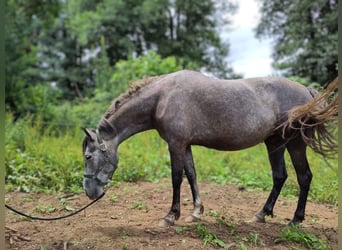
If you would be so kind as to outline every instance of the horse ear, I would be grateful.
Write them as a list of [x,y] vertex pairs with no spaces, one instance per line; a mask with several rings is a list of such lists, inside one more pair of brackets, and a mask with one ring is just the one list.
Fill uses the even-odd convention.
[[93,141],[94,141],[95,134],[92,130],[87,128],[83,128],[83,130],[88,138]]

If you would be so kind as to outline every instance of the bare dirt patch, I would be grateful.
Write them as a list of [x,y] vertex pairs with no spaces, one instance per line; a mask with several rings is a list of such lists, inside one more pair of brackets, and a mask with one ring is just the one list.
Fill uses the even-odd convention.
[[[196,232],[196,223],[187,223],[183,220],[192,213],[192,201],[190,189],[185,180],[182,187],[182,216],[174,226],[166,228],[158,227],[159,220],[168,212],[172,197],[171,181],[167,179],[154,183],[145,182],[133,183],[123,183],[108,190],[104,198],[84,212],[73,217],[58,221],[30,221],[6,211],[6,249],[24,249],[28,250],[47,249],[66,250],[101,249],[216,249],[220,247],[209,243],[205,244]],[[225,248],[234,249],[241,249],[241,242],[250,249],[290,249],[294,246],[298,249],[306,249],[302,246],[287,242],[273,243],[281,234],[281,230],[286,226],[293,215],[296,205],[296,200],[280,197],[274,211],[276,217],[268,218],[267,223],[248,222],[260,209],[266,200],[268,193],[254,190],[250,191],[242,190],[232,185],[223,186],[211,183],[199,183],[202,199],[205,209],[202,222],[210,232],[225,243]],[[308,202],[307,206],[306,219],[301,226],[304,231],[313,233],[322,239],[327,241],[333,249],[337,249],[337,207],[331,205]],[[11,192],[6,194],[6,202],[14,207],[38,216],[54,217],[68,213],[60,202],[61,196],[55,195]],[[65,198],[68,206],[77,209],[89,202],[88,198],[82,194]],[[217,222],[215,215],[223,216],[230,226]],[[56,211],[47,213],[37,212],[49,208]],[[257,244],[252,242],[251,235],[259,239]]]

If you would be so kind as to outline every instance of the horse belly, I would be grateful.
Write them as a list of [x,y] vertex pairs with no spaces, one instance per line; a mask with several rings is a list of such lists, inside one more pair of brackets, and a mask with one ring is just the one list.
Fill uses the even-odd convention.
[[212,138],[207,138],[206,140],[198,139],[199,140],[194,139],[190,144],[195,145],[204,146],[208,148],[212,148],[218,150],[229,151],[233,151],[245,149],[256,145],[264,141],[269,135],[270,134],[264,134],[260,136],[260,134],[257,136],[252,135],[250,136],[243,136],[227,137],[223,135],[222,137]]
[[259,133],[238,133],[234,135],[228,134],[223,134],[220,136],[206,137],[196,138],[192,138],[190,144],[194,145],[198,145],[219,150],[225,150],[230,151],[239,150],[251,147],[256,145],[264,141],[268,137],[272,134],[271,130],[262,133],[258,132]]
[[204,119],[203,116],[201,121],[193,127],[193,135],[191,144],[201,145],[210,148],[221,150],[238,150],[250,147],[258,144],[262,142],[273,133],[276,121],[275,115],[269,109],[262,114],[247,114],[243,117],[232,117],[228,118],[222,117],[226,120],[214,119]]

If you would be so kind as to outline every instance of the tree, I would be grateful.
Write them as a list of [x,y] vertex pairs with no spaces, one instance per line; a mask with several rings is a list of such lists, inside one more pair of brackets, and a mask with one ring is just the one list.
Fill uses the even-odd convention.
[[66,26],[67,18],[65,5],[60,13],[53,26],[47,31],[45,36],[40,39],[39,59],[41,64],[41,69],[44,73],[44,81],[52,83],[62,92],[63,100],[71,100],[86,97],[89,93],[89,89],[95,86],[93,79],[93,68],[89,61],[83,59],[87,52],[83,46],[77,41],[76,37],[72,35],[70,31]]
[[[189,67],[199,69],[204,69],[221,78],[235,77],[233,70],[225,60],[229,51],[229,46],[220,39],[218,26],[229,23],[229,16],[233,13],[235,6],[224,0],[190,0],[186,1],[176,0],[75,0],[71,1],[51,0],[22,0],[16,1],[10,0],[6,2],[7,11],[6,38],[6,105],[18,114],[29,112],[35,113],[39,109],[35,100],[27,102],[26,98],[33,98],[36,89],[32,85],[45,85],[37,92],[44,94],[55,90],[59,92],[60,100],[72,100],[95,96],[95,88],[104,84],[116,70],[115,65],[118,61],[143,56],[152,50],[163,58],[175,56],[177,63],[181,62],[183,68]],[[29,102],[33,105],[23,105]]]
[[6,10],[5,43],[6,58],[5,56],[6,68],[5,67],[6,76],[5,81],[6,100],[5,100],[7,108],[18,114],[24,111],[31,112],[36,112],[35,100],[29,100],[32,96],[33,90],[37,84],[42,84],[42,74],[39,63],[38,52],[40,47],[39,42],[45,31],[51,27],[60,7],[58,0],[49,0],[45,1],[39,0],[35,0],[19,1],[9,0],[4,2]]
[[[106,52],[111,66],[119,60],[131,57],[144,55],[149,50],[154,50],[163,57],[174,56],[183,60],[185,68],[190,63],[196,63],[199,68],[203,68],[219,77],[227,78],[235,76],[232,69],[225,60],[229,51],[229,45],[221,40],[218,33],[218,25],[229,24],[229,15],[234,12],[236,6],[226,1],[219,1],[205,0],[201,1],[191,0],[186,1],[178,0],[146,0],[142,1],[128,0],[124,1],[116,0],[105,0],[97,2],[96,8],[83,9],[71,16],[68,22],[68,28],[77,38],[80,44],[89,49],[97,49],[100,45],[101,37],[105,37],[106,45]],[[83,0],[84,4],[88,0]],[[225,11],[225,16],[221,15]]]
[[338,23],[337,0],[320,0],[316,1],[304,0],[259,0],[261,4],[261,19],[256,30],[257,36],[261,37],[266,36],[272,37],[275,41],[275,45],[273,55],[274,61],[273,66],[281,71],[287,76],[291,75],[308,78],[312,81],[323,84],[331,80],[337,76],[338,50]]

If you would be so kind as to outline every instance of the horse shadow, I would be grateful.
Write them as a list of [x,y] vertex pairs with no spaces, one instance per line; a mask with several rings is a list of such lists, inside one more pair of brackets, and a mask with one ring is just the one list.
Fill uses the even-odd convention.
[[194,223],[180,223],[170,227],[161,228],[156,225],[155,227],[146,227],[143,225],[109,226],[98,227],[97,230],[114,241],[128,239],[148,245],[152,244],[157,241],[162,242],[178,242],[183,239],[191,241],[196,240],[203,241],[203,233],[214,235],[227,244],[238,244],[241,242],[248,240],[253,241],[252,237],[259,237],[262,243],[266,246],[274,246],[274,240],[281,235],[281,231],[286,225],[286,224],[279,222],[257,223],[241,222],[234,224],[227,224],[202,220],[202,221]]

